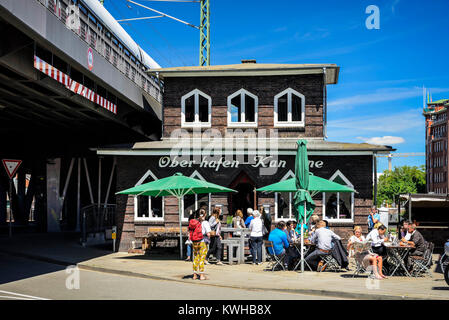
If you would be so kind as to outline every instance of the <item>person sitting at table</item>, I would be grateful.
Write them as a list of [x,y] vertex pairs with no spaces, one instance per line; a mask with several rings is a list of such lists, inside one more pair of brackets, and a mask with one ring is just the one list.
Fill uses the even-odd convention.
[[407,262],[407,266],[410,267],[412,266],[412,256],[423,256],[426,249],[426,244],[427,244],[424,238],[421,233],[417,230],[416,229],[416,224],[413,223],[408,225],[408,231],[410,234],[410,241],[408,241],[403,245],[408,245],[414,247],[411,250],[408,255]]
[[359,225],[354,228],[354,235],[349,239],[348,244],[348,251],[353,255],[355,260],[367,270],[370,265],[373,272],[375,278],[380,280],[381,279],[387,278],[382,272],[383,258],[375,253],[371,253],[366,250],[364,251],[354,250],[354,244],[357,243],[361,244],[366,240],[362,234],[362,229]]
[[288,235],[287,233],[289,243],[295,242],[298,240],[299,236],[298,232],[295,230],[297,225],[297,222],[295,221],[288,221],[287,223],[287,227]]
[[[285,222],[281,221],[276,224],[276,228],[270,232],[268,239],[268,241],[274,242],[273,243],[274,254],[279,255],[280,255],[286,252],[286,249],[290,247],[290,245],[288,241],[287,236],[284,230],[286,226]],[[270,247],[269,249],[268,247],[269,254],[273,254],[273,252]],[[285,265],[287,261],[284,260]]]
[[349,253],[349,257],[355,256],[354,255],[353,244],[357,242],[357,243],[361,243],[365,241],[365,237],[362,234],[362,227],[360,226],[355,226],[353,232],[354,232],[354,236],[353,234],[348,241],[347,245],[347,249]]
[[254,218],[253,214],[253,210],[252,208],[248,208],[247,211],[247,217],[245,221],[245,225],[247,229],[248,228],[251,222]]
[[409,228],[410,223],[408,220],[404,220],[402,224],[402,226],[400,230],[400,236],[401,242],[406,243],[410,240],[411,235],[408,230]]
[[[237,210],[233,219],[233,228],[238,229],[244,229],[245,227],[245,226],[243,218],[243,214],[241,210],[239,210],[241,209]],[[239,236],[241,235],[241,232],[234,232],[234,234],[232,235]]]
[[318,215],[314,214],[310,217],[308,228],[309,229],[309,233],[312,234],[316,229],[316,225],[319,220],[320,220]]
[[387,256],[386,255],[386,249],[384,243],[386,241],[388,241],[388,237],[385,236],[386,228],[384,225],[379,225],[378,229],[374,229],[367,235],[366,240],[368,240],[372,241],[372,251],[383,257]]
[[333,240],[342,240],[339,236],[329,229],[326,229],[326,225],[324,221],[320,220],[317,224],[317,228],[312,237],[311,238],[311,243],[316,245],[316,249],[310,254],[306,257],[306,261],[311,268],[315,270],[322,264],[321,257],[330,254],[333,246],[332,243]]

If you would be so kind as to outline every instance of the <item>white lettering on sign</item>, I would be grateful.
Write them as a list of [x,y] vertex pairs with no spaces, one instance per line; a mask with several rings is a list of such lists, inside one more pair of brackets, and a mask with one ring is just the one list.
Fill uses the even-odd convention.
[[[178,159],[178,156],[174,156],[172,159],[170,156],[164,156],[159,158],[158,164],[160,168],[164,168],[168,167],[172,168],[179,167],[184,168],[188,167],[190,168],[195,165],[197,165],[202,168],[210,168],[216,171],[220,170],[222,168],[237,168],[241,165],[240,161],[236,160],[229,160],[224,157],[216,159],[210,159],[206,156],[203,157],[200,162],[193,160]],[[285,160],[273,159],[273,156],[254,156],[253,160],[250,165],[255,168],[286,168],[287,164]],[[312,160],[309,160],[309,166],[312,170],[314,168],[318,169],[323,168],[324,162],[320,160],[316,161]]]

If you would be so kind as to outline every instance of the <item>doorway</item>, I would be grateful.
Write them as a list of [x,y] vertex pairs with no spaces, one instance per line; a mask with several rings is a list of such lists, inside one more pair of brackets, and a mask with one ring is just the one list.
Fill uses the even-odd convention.
[[230,187],[238,192],[229,194],[228,201],[228,206],[230,209],[230,213],[233,214],[238,210],[241,210],[245,219],[246,219],[247,215],[247,208],[255,208],[255,202],[256,201],[254,194],[255,184],[253,180],[246,174],[243,170],[234,180],[230,185]]

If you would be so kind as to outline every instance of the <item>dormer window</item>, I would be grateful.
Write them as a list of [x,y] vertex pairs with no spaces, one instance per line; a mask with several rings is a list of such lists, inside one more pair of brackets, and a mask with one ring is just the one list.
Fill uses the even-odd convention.
[[274,101],[274,127],[304,127],[305,121],[305,97],[300,93],[290,88],[288,88],[275,96]]
[[257,96],[244,89],[240,89],[240,90],[236,92],[229,96],[227,100],[228,108],[228,127],[257,127],[258,98]]
[[183,128],[200,127],[211,127],[211,97],[197,89],[195,89],[182,97],[181,102],[181,125]]

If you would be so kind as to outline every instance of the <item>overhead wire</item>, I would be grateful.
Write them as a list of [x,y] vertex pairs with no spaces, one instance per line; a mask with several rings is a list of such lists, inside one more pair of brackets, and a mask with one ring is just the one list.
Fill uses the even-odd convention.
[[[129,23],[124,23],[127,25],[136,33],[140,35],[143,39],[154,51],[170,65],[173,65],[173,63],[170,58],[169,58],[166,56],[160,51],[155,47],[150,42],[145,35],[143,35],[138,31]],[[115,4],[114,1],[108,1],[107,3],[108,5],[111,4],[111,6],[118,12],[116,13],[120,15],[119,18],[123,18],[123,14],[122,16],[121,11]]]
[[[183,66],[186,66],[190,64],[186,63],[185,57],[180,54],[178,49],[175,48],[166,37],[164,37],[150,22],[149,26],[166,44],[174,53]],[[134,31],[140,35],[149,42],[148,38],[133,27],[130,24],[130,26]],[[128,8],[132,9],[129,5],[127,0],[123,0],[125,1]]]

